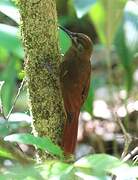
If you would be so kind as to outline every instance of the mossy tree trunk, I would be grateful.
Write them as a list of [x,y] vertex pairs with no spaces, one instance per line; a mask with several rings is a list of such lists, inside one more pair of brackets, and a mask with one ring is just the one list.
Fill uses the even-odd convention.
[[[64,112],[63,103],[60,90],[59,79],[59,66],[61,61],[61,57],[59,49],[58,34],[57,18],[56,9],[56,4],[55,0],[18,0],[18,4],[20,9],[21,17],[21,30],[22,36],[26,57],[25,67],[27,76],[28,84],[29,95],[30,105],[30,109],[32,114],[33,120],[32,126],[34,135],[42,137],[50,137],[53,142],[59,145],[61,140],[62,134],[63,124],[65,116]],[[44,160],[47,158],[47,152],[40,158]]]

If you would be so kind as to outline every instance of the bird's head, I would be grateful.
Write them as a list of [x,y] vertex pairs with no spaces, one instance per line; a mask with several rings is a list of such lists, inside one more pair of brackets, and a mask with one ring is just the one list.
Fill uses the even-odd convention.
[[64,29],[61,25],[60,28],[68,34],[72,41],[72,44],[73,48],[74,48],[81,53],[88,53],[86,54],[91,55],[93,47],[93,44],[91,39],[86,35],[82,33],[75,33],[70,31],[65,28]]

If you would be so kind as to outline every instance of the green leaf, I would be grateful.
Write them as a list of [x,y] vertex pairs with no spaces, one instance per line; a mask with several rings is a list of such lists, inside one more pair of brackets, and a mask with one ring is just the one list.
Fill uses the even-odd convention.
[[116,30],[117,30],[119,24],[122,17],[124,7],[127,0],[99,0],[91,9],[89,14],[96,28],[99,38],[103,44],[106,44],[111,45],[112,42],[114,38]]
[[71,165],[56,161],[57,160],[50,160],[52,161],[47,160],[46,163],[41,164],[33,166],[27,165],[29,166],[22,166],[19,164],[11,167],[5,168],[5,170],[3,174],[1,172],[0,177],[0,178],[4,178],[4,180],[12,179],[19,180],[38,180],[36,179],[45,180],[65,180],[70,180],[74,179],[74,175],[72,179],[72,176],[70,172],[72,169],[72,165]]
[[18,9],[14,6],[12,6],[14,5],[10,3],[5,1],[6,2],[1,1],[0,4],[0,12],[4,14],[13,20],[18,24],[19,24],[20,20],[20,15]]
[[62,162],[59,162],[54,160],[52,161],[48,161],[40,166],[39,170],[41,171],[42,176],[46,179],[53,179],[66,180],[64,179],[69,180],[74,179],[73,168],[73,166]]
[[7,147],[5,146],[5,142],[2,141],[4,140],[0,138],[0,156],[6,158],[15,159],[9,151]]
[[92,114],[93,103],[94,97],[94,88],[95,90],[94,82],[95,81],[91,80],[90,85],[89,92],[86,100],[84,104],[82,109],[83,111],[87,111],[88,113]]
[[133,59],[138,50],[138,30],[137,32],[138,26],[138,7],[135,2],[128,2],[125,8],[124,18],[123,19],[119,27],[115,37],[115,41],[114,42],[117,53],[119,55],[121,64],[123,66],[125,73],[125,83],[127,92],[129,93],[133,86],[133,72],[135,68],[133,66]]
[[22,113],[12,113],[10,116],[8,121],[6,121],[1,118],[0,119],[0,137],[4,137],[8,135],[9,135],[9,133],[17,131],[20,128],[26,128],[30,126],[31,121],[31,117],[26,114]]
[[12,179],[15,180],[38,180],[36,179],[44,180],[40,174],[40,173],[37,168],[38,167],[29,166],[31,165],[26,166],[22,166],[19,164],[17,165],[15,165],[5,170],[5,172],[4,172],[2,177],[3,177],[4,180]]
[[43,149],[41,150],[46,150],[50,153],[57,156],[63,157],[63,152],[60,147],[59,147],[53,143],[50,139],[51,138],[46,138],[36,137],[30,134],[14,134],[7,136],[3,139],[6,141],[15,142],[27,144],[33,145],[37,147],[38,148]]
[[130,1],[129,1],[126,6],[125,9],[123,25],[126,41],[126,44],[129,50],[130,51],[131,51],[133,55],[138,52],[138,4],[134,3],[136,2]]
[[82,0],[73,0],[74,6],[77,13],[78,18],[80,18],[86,14],[89,10],[92,5],[97,1],[95,0],[84,0],[86,1]]
[[60,29],[59,32],[59,37],[60,43],[61,53],[64,54],[65,54],[70,47],[71,47],[71,43],[72,43],[70,38],[67,34],[67,33]]
[[95,27],[99,37],[100,41],[104,44],[106,43],[105,30],[105,15],[106,17],[104,9],[100,1],[97,1],[92,7],[90,11],[89,10],[89,15],[94,24]]
[[4,112],[6,114],[8,113],[11,107],[12,103],[13,93],[16,77],[15,61],[14,59],[11,59],[8,63],[6,67],[3,72],[0,73],[0,79],[5,81],[2,92],[2,100]]
[[4,137],[9,134],[8,124],[7,121],[6,121],[2,119],[0,119],[0,137]]
[[12,153],[8,152],[8,150],[3,148],[3,146],[2,148],[0,144],[0,157],[7,158],[14,159],[11,154]]
[[83,172],[87,174],[99,176],[105,176],[107,172],[111,171],[113,168],[118,167],[122,165],[122,162],[118,159],[112,156],[105,154],[94,154],[96,155],[92,155],[86,156],[82,158],[76,162],[75,162],[74,166],[79,169]]
[[75,162],[75,166],[91,168],[93,169],[93,168],[97,169],[101,168],[99,169],[112,169],[113,167],[117,167],[118,165],[122,165],[122,161],[121,161],[117,158],[113,156],[105,154],[95,154],[93,155],[89,155],[82,158]]
[[133,67],[131,66],[132,64],[133,55],[130,50],[127,46],[126,41],[125,34],[123,26],[123,24],[121,24],[120,29],[119,27],[118,31],[116,35],[115,41],[114,45],[115,44],[116,51],[120,58],[120,61],[125,71],[125,75],[126,89],[128,93],[132,88],[133,82]]
[[5,63],[5,62],[8,58],[8,54],[9,56],[7,49],[5,49],[5,48],[0,46],[0,63]]
[[17,56],[18,57],[22,59],[23,59],[24,55],[24,54],[21,42],[18,36],[17,37],[18,32],[18,28],[8,25],[2,24],[0,24],[0,46],[4,47],[5,48],[10,52],[11,52]]

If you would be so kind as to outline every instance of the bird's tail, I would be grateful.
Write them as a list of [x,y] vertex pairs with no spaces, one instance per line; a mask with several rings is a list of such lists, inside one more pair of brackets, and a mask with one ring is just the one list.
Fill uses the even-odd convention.
[[70,118],[69,120],[67,116],[67,119],[64,126],[63,136],[62,140],[62,144],[61,144],[65,154],[67,155],[72,154],[74,153],[76,145],[77,140],[78,124],[79,111],[77,112],[75,112]]

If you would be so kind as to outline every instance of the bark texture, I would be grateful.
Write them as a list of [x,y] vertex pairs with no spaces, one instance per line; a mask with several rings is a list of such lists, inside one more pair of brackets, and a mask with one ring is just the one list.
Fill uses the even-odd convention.
[[[30,105],[30,109],[33,117],[33,121],[32,126],[34,135],[42,137],[50,137],[53,142],[59,145],[61,140],[64,120],[65,116],[63,104],[60,90],[59,79],[59,66],[61,61],[61,57],[59,47],[58,38],[57,23],[56,4],[55,0],[21,0],[18,2],[19,6],[21,15],[21,30],[24,47],[25,48],[26,60],[25,66],[28,82],[28,86]],[[43,161],[47,156],[45,152],[42,157]]]

